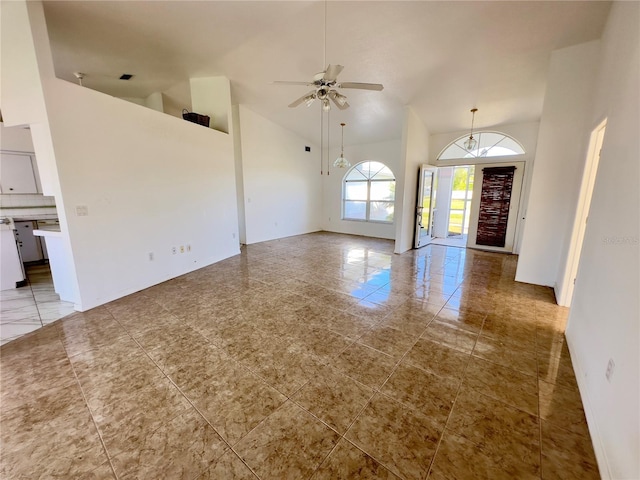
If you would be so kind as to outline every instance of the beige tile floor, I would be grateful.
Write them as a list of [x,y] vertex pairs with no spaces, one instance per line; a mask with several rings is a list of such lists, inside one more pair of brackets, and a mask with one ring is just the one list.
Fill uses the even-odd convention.
[[1,347],[0,472],[1,478],[156,479],[507,479],[585,479],[599,477],[563,332],[567,311],[554,304],[551,289],[513,282],[517,257],[433,245],[398,256],[389,241],[325,233],[318,233],[247,246],[240,255],[84,313],[76,313]]
[[63,302],[55,292],[49,265],[33,265],[26,268],[28,285],[17,289],[6,290],[0,292],[0,344],[4,344],[26,334],[38,329],[67,315],[74,311],[73,304],[68,302]]

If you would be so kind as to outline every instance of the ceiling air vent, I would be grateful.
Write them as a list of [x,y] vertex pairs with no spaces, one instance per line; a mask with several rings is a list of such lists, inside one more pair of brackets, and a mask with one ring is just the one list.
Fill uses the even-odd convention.
[[129,80],[135,75],[131,74],[123,74],[118,78],[121,80]]

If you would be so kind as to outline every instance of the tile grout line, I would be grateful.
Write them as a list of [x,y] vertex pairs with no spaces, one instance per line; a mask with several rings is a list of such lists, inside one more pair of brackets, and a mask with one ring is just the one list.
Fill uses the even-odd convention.
[[[382,392],[382,388],[388,383],[391,377],[398,369],[400,365],[405,359],[409,352],[424,336],[425,332],[427,329],[437,317],[437,312],[428,323],[424,330],[418,335],[417,339],[412,346],[408,348],[397,363],[393,367],[383,383],[377,388],[372,389],[372,394],[362,408],[358,413],[345,432],[346,433],[339,438],[343,439],[359,451],[363,450],[361,449],[346,437],[347,432],[351,429],[353,425],[361,416],[363,412],[370,404],[372,400],[378,393],[383,396],[387,397],[389,396]],[[464,383],[464,376],[470,367],[469,360],[462,371],[463,373],[463,380],[461,380],[457,390],[448,416],[439,439],[438,443],[427,472],[427,477],[431,472],[434,461],[436,457],[443,439],[443,437],[450,419],[460,392]],[[205,421],[207,420],[202,413],[195,406],[190,399],[171,378],[150,356],[148,352],[133,336],[125,327],[124,329],[126,333],[131,337],[138,346],[152,362],[157,368],[159,368],[163,376],[167,378],[170,382],[199,414],[203,417]],[[199,331],[193,327],[192,328],[205,338],[207,342],[216,348],[220,348],[231,360],[241,368],[248,372],[250,372],[267,385],[272,388],[275,388],[266,380],[262,378],[262,376],[256,373],[244,364],[232,357],[222,348],[212,342]],[[300,406],[293,398],[302,388],[308,384],[311,380],[310,379],[305,382],[292,393],[290,395],[284,394],[284,397],[292,401],[292,403],[298,406],[325,425],[329,428],[331,427],[312,413]],[[362,334],[357,340],[351,340],[351,342],[339,352],[325,362],[320,362],[329,366],[331,360],[338,356],[361,338],[362,338]],[[318,470],[322,464],[333,452],[336,448],[339,441],[341,440],[338,440],[329,453],[320,463],[314,472]],[[476,335],[474,344],[470,354],[469,353],[470,358],[474,358],[473,356],[476,348],[477,348],[478,339],[480,334]],[[539,376],[540,363],[536,354],[536,363],[537,375]],[[540,417],[540,396],[538,393],[538,417]],[[240,458],[240,459],[249,469],[253,474],[257,476],[249,466]],[[279,407],[274,410],[274,412],[280,409],[286,403],[286,399]],[[231,445],[229,450],[239,457]],[[79,379],[74,368],[74,374],[78,383]],[[207,422],[217,434],[217,430],[207,421]],[[273,413],[272,412],[260,422],[260,424]],[[245,437],[243,437],[233,445],[236,445]],[[188,322],[186,323],[181,321],[181,323],[191,326]],[[225,444],[230,445],[221,437]],[[483,327],[481,327],[481,332],[484,327],[484,319],[483,321]],[[540,436],[541,434],[541,420],[540,422]],[[380,464],[387,468],[381,461]],[[446,307],[446,303],[440,310]],[[124,325],[118,321],[118,322],[122,327]],[[68,353],[65,348],[65,350],[68,359]],[[111,459],[106,451],[108,459]],[[537,386],[539,392],[539,381]],[[106,448],[103,441],[103,448]],[[451,299],[453,294],[448,298]],[[449,263],[453,262],[449,259]],[[275,391],[279,391],[276,387]],[[100,432],[98,429],[98,433],[100,436]],[[61,331],[57,330],[58,334]],[[85,398],[85,405],[86,403],[86,396]],[[536,342],[536,348],[538,345]],[[401,404],[403,402],[397,402]],[[150,353],[152,350],[149,350]],[[366,331],[372,330],[370,329]],[[95,425],[95,418],[94,423]]]
[[[389,379],[395,372],[409,352],[418,342],[430,324],[437,315],[444,307],[443,305],[427,324],[420,335],[418,335],[413,343],[398,360],[384,381],[377,387],[372,387],[366,386],[372,390],[372,394],[355,416],[331,450],[322,460],[311,475],[315,474],[326,460],[333,452],[342,439],[348,442],[360,451],[362,451],[373,459],[394,475],[402,479],[402,476],[398,475],[385,463],[370,453],[364,451],[350,440],[346,435],[369,405],[374,397],[378,394],[390,399],[395,402],[399,403],[402,407],[412,409],[383,393],[382,389]],[[366,333],[374,329],[375,325],[366,331],[350,344],[344,350],[356,343],[372,349],[376,351],[392,358],[391,355],[369,346],[359,343],[358,339],[362,338]],[[384,319],[393,313],[393,312],[412,299],[410,298],[393,309],[376,323],[376,325],[382,323]],[[365,385],[347,374],[339,371],[339,373],[346,376],[357,383]],[[308,412],[324,424],[336,431],[310,411]],[[306,411],[308,410],[301,406],[294,400],[291,400]],[[393,330],[402,331],[397,329]]]
[[71,360],[71,357],[61,337],[60,327],[56,326],[56,330],[60,343],[61,343],[70,366],[86,407],[88,411],[97,434],[110,467],[116,480],[119,479],[112,461],[112,456],[110,455],[105,443],[102,433],[97,423],[92,410],[88,402],[87,397],[76,371],[74,364]]
[[[444,422],[444,426],[436,447],[435,451],[429,466],[425,479],[427,479],[430,475],[441,444],[445,434],[447,431],[447,426],[450,420],[452,415],[461,390],[465,380],[466,372],[472,360],[473,355],[477,342],[478,337],[479,339],[479,333],[474,344],[474,345],[469,355],[469,358],[463,370],[461,377],[460,383],[457,390],[448,415],[446,421]],[[485,315],[480,331],[482,331],[486,317]]]
[[[282,408],[289,401],[316,418],[330,429],[335,430],[323,421],[297,403],[292,397],[310,381],[305,382],[290,395],[280,391],[279,389],[272,385],[262,376],[238,360],[234,358],[221,347],[212,341],[198,330],[192,327],[205,341],[215,348],[220,350],[235,364],[240,368],[254,375],[258,378],[266,385],[283,395],[286,399],[285,401],[261,420],[233,444],[229,443],[208,420],[206,417],[191,400],[186,394],[160,366],[155,361],[148,353],[147,351],[112,314],[111,315],[122,327],[132,339],[161,372],[185,398],[189,403],[216,433],[228,447],[252,473],[258,478],[260,478],[256,472],[248,465],[234,447],[238,444],[276,412]],[[179,321],[166,307],[159,305],[163,308]],[[196,480],[204,471],[198,474],[195,478]],[[356,342],[354,340],[349,346]],[[346,350],[347,346],[342,350]],[[269,333],[264,331],[262,333]]]
[[[343,438],[348,441],[357,448],[362,451],[359,447],[349,440],[346,436],[356,422],[365,410],[370,404],[373,398],[378,394],[382,395],[388,398],[390,398],[382,392],[382,389],[389,379],[395,372],[404,359],[415,345],[418,343],[422,336],[437,314],[437,312],[429,322],[428,322],[423,331],[416,339],[413,343],[398,360],[384,381],[378,387],[372,388],[373,393],[369,399],[354,418],[345,431]],[[381,461],[369,452],[364,452],[394,474],[402,478],[400,475],[395,474],[394,470],[388,467],[385,462]],[[392,401],[396,402],[405,408],[409,408],[405,405],[392,398]],[[374,349],[375,350],[386,355],[389,355],[384,352]],[[438,311],[442,310],[443,306]]]
[[[227,446],[229,450],[233,452],[251,472],[256,478],[261,479],[254,471],[234,449],[232,445],[227,441],[209,421],[205,416],[185,393],[167,374],[148,353],[146,349],[142,346],[120,322],[120,321],[110,313],[115,321],[120,324],[127,334],[138,346],[161,373],[178,391],[187,401],[191,406]],[[224,452],[219,457],[211,461],[205,469],[194,476],[193,480],[197,479],[206,472],[211,464],[222,457],[225,452]],[[185,412],[181,412],[172,417],[172,419],[176,418]],[[151,433],[152,434],[163,426],[161,425]],[[286,401],[274,411],[276,411],[286,403]],[[208,343],[212,343],[207,338],[203,336]],[[169,312],[173,317],[180,321],[177,317]],[[162,304],[161,307],[166,309]]]
[[[120,322],[109,308],[105,307],[110,315],[120,326],[131,339],[160,372],[162,376],[168,380],[197,412],[203,419],[216,433],[227,446],[231,449],[231,447],[228,443],[210,423],[202,413],[192,402],[182,390],[166,373],[149,354],[147,351],[124,325]],[[169,311],[165,307],[151,298],[150,300],[157,304],[171,315],[175,319],[180,323],[184,323]],[[186,412],[179,412],[173,416],[168,420],[171,421]],[[149,434],[153,434],[166,423],[163,423]],[[193,478],[196,479],[204,473],[204,469]],[[109,457],[110,463],[113,466],[111,462],[111,457]],[[122,454],[122,451],[115,456]]]
[[[543,459],[542,448],[543,444],[542,433],[542,419],[541,415],[540,394],[540,368],[538,356],[538,327],[536,323],[535,344],[536,372],[536,376],[537,402],[538,412],[537,419],[538,417],[539,442],[539,446],[540,450],[539,454],[540,462],[540,468],[539,475],[541,479],[543,476]],[[537,319],[537,312],[536,314],[536,321]]]
[[42,316],[38,307],[38,303],[35,297],[35,293],[33,292],[32,283],[30,279],[29,280],[29,276],[27,273],[27,278],[28,284],[31,294],[32,297],[34,301],[34,304],[38,313],[38,317],[42,328],[44,325],[42,321]]

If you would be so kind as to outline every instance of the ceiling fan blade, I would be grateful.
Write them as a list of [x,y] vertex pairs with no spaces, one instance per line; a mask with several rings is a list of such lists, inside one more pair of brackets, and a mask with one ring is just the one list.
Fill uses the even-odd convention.
[[272,84],[287,85],[298,85],[313,86],[314,84],[309,82],[297,81],[273,81]]
[[328,66],[324,74],[323,79],[326,82],[331,82],[335,81],[338,75],[343,69],[344,67],[340,65],[328,65]]
[[305,94],[287,106],[290,108],[292,108],[296,107],[304,102],[305,102],[311,97],[309,96],[313,96],[312,100],[311,101],[315,100],[315,91],[311,91]]
[[384,88],[382,84],[365,83],[351,82],[342,82],[344,83],[337,84],[336,87],[341,88],[362,89],[367,90],[380,91]]

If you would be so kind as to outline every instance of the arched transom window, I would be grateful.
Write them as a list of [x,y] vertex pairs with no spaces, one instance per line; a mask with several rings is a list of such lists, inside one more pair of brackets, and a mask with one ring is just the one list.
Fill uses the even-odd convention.
[[391,170],[381,162],[367,161],[355,165],[345,176],[343,184],[343,220],[350,220],[389,223],[393,223],[395,192],[395,178]]
[[473,132],[474,137],[477,141],[477,145],[474,150],[468,151],[464,146],[464,142],[468,139],[468,135],[462,136],[447,146],[438,156],[438,160],[469,158],[495,157],[506,156],[523,155],[525,152],[520,143],[511,137],[502,133],[496,132],[481,132]]

